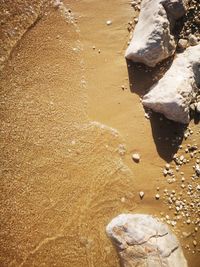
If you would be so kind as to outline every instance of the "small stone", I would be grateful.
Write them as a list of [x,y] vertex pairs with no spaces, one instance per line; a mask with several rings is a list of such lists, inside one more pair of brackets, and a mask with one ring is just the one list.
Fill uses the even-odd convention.
[[191,104],[190,105],[190,109],[193,111],[195,111],[196,107],[194,103],[193,103]]
[[199,101],[196,105],[196,110],[199,114],[200,112],[200,103]]
[[163,171],[163,175],[165,176],[169,173],[168,172],[165,168]]
[[111,20],[107,20],[106,23],[108,26],[112,24],[112,21]]
[[176,221],[171,221],[171,224],[173,227],[177,224]]
[[61,0],[54,0],[53,5],[54,8],[59,8],[62,4]]
[[197,175],[200,176],[200,165],[196,164],[195,169]]
[[193,244],[196,248],[197,245],[197,241],[195,240],[193,240]]
[[159,200],[160,199],[160,195],[158,194],[155,195],[156,200]]
[[145,192],[141,191],[139,193],[140,198],[142,199],[144,197],[144,193]]
[[194,46],[198,44],[198,40],[194,35],[190,34],[189,37],[189,44],[192,46]]
[[170,164],[167,163],[165,166],[166,170],[169,170],[170,168]]
[[137,163],[141,162],[140,161],[140,155],[138,153],[134,153],[132,156],[133,161]]
[[180,168],[177,166],[176,167],[176,171],[178,172]]
[[187,48],[188,42],[186,39],[180,39],[178,42],[178,48],[182,50],[185,50]]
[[121,200],[122,203],[125,203],[126,200],[125,197],[122,197]]
[[185,222],[188,224],[192,223],[191,222],[191,220],[189,219]]
[[150,119],[150,115],[147,113],[145,113],[145,117],[146,119]]

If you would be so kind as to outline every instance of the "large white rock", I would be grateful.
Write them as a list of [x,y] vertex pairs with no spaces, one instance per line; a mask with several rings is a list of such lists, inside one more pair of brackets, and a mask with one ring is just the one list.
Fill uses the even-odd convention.
[[155,111],[163,114],[169,119],[185,124],[189,123],[190,118],[189,113],[189,106],[192,100],[196,93],[197,84],[200,84],[200,43],[199,45],[186,49],[184,53],[177,55],[168,71],[165,74],[158,82],[150,88],[150,92],[145,95],[142,102],[144,106],[151,109]]
[[137,214],[121,214],[112,220],[108,225],[106,229],[108,235],[112,240],[117,249],[123,267],[187,267],[187,261],[186,261],[179,243],[175,235],[171,232],[167,226],[156,219],[149,215]]
[[138,22],[135,27],[132,40],[127,50],[126,49],[125,57],[135,62],[140,62],[145,64],[151,67],[153,67],[159,62],[165,59],[174,54],[176,47],[176,43],[174,37],[171,33],[175,20],[183,16],[186,10],[186,0],[143,0],[141,5],[141,9]]

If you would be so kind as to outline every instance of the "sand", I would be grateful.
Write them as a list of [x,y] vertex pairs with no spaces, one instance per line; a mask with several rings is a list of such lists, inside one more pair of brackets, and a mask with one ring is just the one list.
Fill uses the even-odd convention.
[[[105,227],[112,218],[121,213],[128,212],[148,213],[161,217],[160,212],[168,212],[168,208],[163,201],[155,199],[157,185],[162,190],[168,185],[162,175],[162,168],[166,161],[170,161],[172,155],[179,148],[170,146],[172,138],[182,132],[182,127],[166,120],[161,121],[159,115],[153,115],[152,119],[147,121],[139,98],[152,82],[152,74],[142,72],[133,65],[129,69],[130,78],[124,58],[124,53],[129,37],[127,29],[128,21],[133,20],[134,14],[127,0],[97,1],[93,0],[75,1],[65,1],[66,10],[70,8],[69,14],[54,8],[46,9],[40,19],[27,24],[26,31],[22,33],[0,75],[1,85],[0,95],[1,129],[0,137],[1,151],[1,211],[0,258],[1,266],[65,266],[74,267],[87,266],[104,267],[119,266],[118,258],[112,245],[105,232]],[[199,252],[191,253],[193,249],[184,251],[190,267],[198,267]],[[192,247],[192,236],[180,239],[182,246],[188,244]],[[133,162],[132,153],[138,153],[142,156],[139,164]],[[176,226],[175,233],[188,231],[188,227]],[[194,133],[200,126],[191,122]],[[141,201],[139,191],[145,191],[145,196]],[[192,137],[200,145],[199,135]],[[192,168],[186,167],[185,173],[190,174]],[[106,24],[106,20],[112,20],[111,26]],[[11,44],[7,45],[9,52]],[[129,86],[129,79],[133,85]]]

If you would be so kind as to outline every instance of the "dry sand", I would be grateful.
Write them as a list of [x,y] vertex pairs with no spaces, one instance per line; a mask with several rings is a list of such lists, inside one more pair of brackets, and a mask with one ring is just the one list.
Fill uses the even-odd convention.
[[[19,33],[19,41],[13,50],[0,76],[1,82],[0,98],[1,126],[0,140],[1,150],[1,207],[0,266],[64,266],[83,267],[87,266],[104,267],[119,266],[117,255],[105,232],[105,226],[115,216],[123,212],[142,212],[156,215],[161,218],[160,212],[169,213],[167,205],[161,200],[155,200],[156,186],[160,186],[160,191],[173,185],[168,185],[162,175],[162,168],[166,161],[170,161],[172,155],[178,148],[171,146],[171,140],[183,131],[181,127],[166,120],[161,121],[159,115],[154,115],[150,121],[145,119],[143,109],[138,97],[152,84],[152,74],[142,72],[132,64],[129,72],[132,86],[129,86],[129,78],[124,53],[129,36],[127,29],[128,22],[133,19],[134,13],[127,0],[107,0],[103,1],[87,0],[65,1],[66,9],[70,9],[72,13],[51,9],[42,16],[24,35]],[[192,236],[180,238],[183,246],[189,244],[192,249],[185,252],[190,267],[197,267],[200,260],[198,249],[192,247]],[[193,226],[176,226],[175,232],[180,237],[182,231],[191,232]],[[131,154],[138,151],[141,156],[141,161],[138,165],[132,161]],[[199,135],[194,135],[191,139],[200,145]],[[141,201],[138,194],[141,190],[145,192],[145,197]],[[191,174],[191,166],[185,166],[185,173]],[[195,133],[200,125],[191,123]],[[16,1],[15,13],[18,17],[17,3],[23,1]],[[106,20],[111,20],[112,24],[107,27]],[[8,54],[12,45],[8,42]],[[28,27],[35,21],[34,17]]]

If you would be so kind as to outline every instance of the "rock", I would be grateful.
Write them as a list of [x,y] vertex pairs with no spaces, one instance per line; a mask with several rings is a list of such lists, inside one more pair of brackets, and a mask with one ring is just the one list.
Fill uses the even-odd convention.
[[133,161],[136,161],[134,162],[139,163],[140,159],[140,155],[138,153],[134,153],[132,156]]
[[158,194],[155,195],[156,200],[159,200],[160,199],[160,195]]
[[179,39],[178,44],[178,48],[181,50],[185,50],[187,48],[188,42],[186,39]]
[[173,55],[176,49],[176,43],[174,37],[171,33],[175,21],[182,16],[183,16],[186,10],[185,0],[143,0],[141,5],[141,9],[138,22],[135,27],[132,40],[127,50],[126,49],[125,57],[135,62],[140,62],[145,64],[151,67],[153,67],[159,62]]
[[186,9],[188,1],[189,0],[162,0],[159,2],[161,2],[166,10],[167,14],[169,18],[173,22],[181,17],[186,13]]
[[193,240],[193,244],[196,248],[197,245],[197,241],[195,240]]
[[189,44],[192,46],[194,46],[198,44],[198,40],[197,37],[193,36],[195,35],[190,34],[189,37]]
[[200,176],[200,165],[196,164],[195,169],[195,173],[196,171],[197,176]]
[[198,102],[196,106],[196,110],[199,114],[200,112],[200,102]]
[[109,26],[113,23],[111,22],[113,21],[109,20],[105,23]]
[[106,228],[106,232],[113,242],[113,243],[117,249],[121,262],[122,266],[127,267],[144,267],[159,267],[163,266],[168,267],[187,267],[187,262],[183,254],[182,250],[178,241],[174,234],[169,230],[168,226],[149,215],[137,214],[121,214],[115,218],[110,222]]
[[168,170],[170,169],[170,164],[166,163],[165,167],[167,171]]
[[151,87],[149,92],[143,98],[142,102],[144,106],[162,114],[169,119],[185,124],[189,123],[190,118],[189,113],[190,108],[190,104],[195,94],[196,85],[200,83],[200,74],[198,65],[200,61],[200,45],[188,48],[182,54],[178,54],[168,71],[165,74],[156,84]]
[[142,199],[144,197],[144,193],[145,192],[141,191],[139,193],[140,198]]

